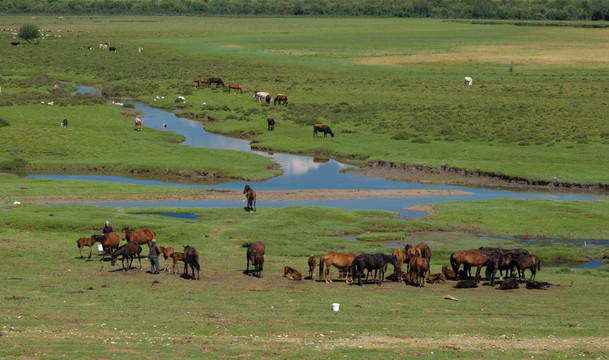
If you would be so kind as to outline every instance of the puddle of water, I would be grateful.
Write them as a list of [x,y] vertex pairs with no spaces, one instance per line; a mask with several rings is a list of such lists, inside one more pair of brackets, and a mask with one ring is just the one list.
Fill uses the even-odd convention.
[[175,218],[184,219],[195,220],[199,219],[199,216],[195,215],[196,214],[182,213],[142,213],[139,215],[143,215],[162,216]]

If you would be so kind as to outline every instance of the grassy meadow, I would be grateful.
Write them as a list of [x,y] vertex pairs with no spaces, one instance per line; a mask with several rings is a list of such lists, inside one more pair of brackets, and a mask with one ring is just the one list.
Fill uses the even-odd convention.
[[[545,266],[579,263],[609,255],[603,243],[553,243],[552,239],[608,239],[607,199],[582,202],[499,200],[434,204],[435,213],[420,220],[404,221],[387,212],[342,210],[320,207],[259,208],[255,214],[240,209],[126,208],[32,204],[130,198],[157,200],[179,196],[204,197],[204,191],[106,183],[21,179],[18,175],[30,173],[91,173],[160,178],[186,182],[266,179],[282,172],[270,159],[251,154],[183,146],[181,136],[146,128],[133,132],[134,108],[106,102],[136,100],[205,122],[208,131],[251,139],[258,149],[341,158],[358,166],[377,159],[398,163],[444,164],[529,178],[584,183],[608,183],[609,126],[606,121],[607,30],[603,29],[475,24],[435,20],[326,18],[74,17],[0,16],[4,28],[16,28],[31,21],[44,30],[45,40],[12,46],[13,37],[0,31],[0,186],[0,204],[23,203],[0,207],[0,250],[5,256],[0,271],[5,286],[0,321],[0,358],[236,358],[240,357],[293,358],[511,358],[609,358],[607,311],[603,306],[609,281],[607,265],[593,270]],[[284,265],[294,267],[306,276],[306,258],[328,252],[390,252],[383,244],[403,238],[412,243],[426,241],[432,248],[432,273],[440,270],[454,250],[483,246],[526,247],[543,260],[537,279],[557,284],[545,292],[521,289],[503,292],[484,285],[472,290],[453,289],[454,282],[417,288],[396,283],[360,287],[314,281],[291,282],[282,277]],[[152,227],[161,246],[193,245],[201,251],[202,279],[196,282],[171,274],[156,276],[137,270],[124,273],[106,262],[101,272],[98,251],[92,259],[80,259],[75,240],[99,232],[107,219],[115,229]],[[264,279],[245,276],[245,242],[262,241],[267,245]],[[202,75],[242,84],[245,94],[229,94],[220,88],[194,88],[193,80]],[[261,105],[252,98],[254,89],[289,95],[287,106]],[[333,138],[312,138],[312,123],[328,123],[337,135]],[[72,94],[78,84],[93,86],[105,97]],[[506,237],[538,238],[533,242],[477,237],[477,232]],[[200,217],[192,221],[153,214],[190,212]],[[277,120],[275,132],[265,131],[268,116]],[[114,54],[97,47],[106,41],[119,50]],[[472,86],[463,85],[463,76],[474,77]],[[58,126],[63,118],[70,119],[67,130]],[[331,312],[331,303],[340,302],[340,312]],[[460,301],[443,300],[449,294]]]

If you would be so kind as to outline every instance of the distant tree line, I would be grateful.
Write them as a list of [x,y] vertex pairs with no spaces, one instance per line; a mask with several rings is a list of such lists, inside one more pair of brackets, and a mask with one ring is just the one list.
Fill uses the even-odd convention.
[[334,16],[404,17],[429,18],[480,19],[524,20],[609,20],[609,0],[316,0],[312,1],[308,0],[0,0],[0,14],[39,14],[108,15],[119,14],[142,15],[255,15]]

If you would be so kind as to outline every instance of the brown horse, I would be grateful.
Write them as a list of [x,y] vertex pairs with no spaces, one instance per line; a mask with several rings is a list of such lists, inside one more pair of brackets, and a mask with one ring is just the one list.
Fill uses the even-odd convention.
[[302,280],[302,275],[297,270],[287,266],[285,267],[284,268],[284,277],[286,277],[290,280],[298,280],[296,281]]
[[[351,271],[351,264],[356,256],[356,254],[352,253],[344,253],[328,252],[320,257],[319,266],[319,277],[324,279],[327,284],[332,282],[329,275],[330,270],[330,266],[332,265],[339,269],[347,269],[346,283],[352,283],[353,279]],[[324,264],[326,268],[324,273]]]
[[122,270],[124,271],[126,270],[125,265],[125,259],[128,258],[128,268],[126,269],[131,269],[132,261],[133,263],[133,258],[137,255],[140,266],[140,270],[142,269],[141,260],[140,254],[142,249],[140,245],[134,242],[132,243],[128,243],[122,246],[116,251],[111,254],[111,265],[114,266],[116,262],[119,255],[122,255]]
[[246,211],[256,211],[256,193],[249,185],[245,185],[244,191],[243,192],[246,196],[247,202]]
[[312,279],[314,278],[314,273],[317,262],[315,256],[311,255],[308,259],[309,273],[309,278]]
[[199,273],[200,269],[199,260],[199,251],[195,248],[191,247],[187,245],[188,246],[184,246],[184,263],[185,261],[184,270],[184,275],[188,275],[188,267],[189,265],[192,273],[192,279],[196,279],[194,274],[196,268],[197,274],[196,278],[198,281],[200,278]]
[[169,271],[169,260],[174,252],[174,248],[170,246],[169,246],[166,248],[162,246],[158,248],[159,249],[163,256],[164,260],[164,271],[167,272]]
[[183,252],[175,252],[170,255],[170,258],[174,259],[173,260],[173,273],[176,274],[176,266],[178,262],[178,261],[182,261],[186,263],[185,257]]
[[397,265],[395,267],[395,273],[396,281],[400,281],[402,277],[403,269],[403,265],[405,260],[404,255],[401,249],[397,248],[399,249],[395,249],[392,253],[392,255],[396,256],[397,261]]
[[425,258],[428,262],[429,267],[430,265],[430,260],[432,255],[431,252],[430,248],[426,243],[422,242],[421,242],[415,246],[421,257]]
[[205,86],[208,82],[208,79],[206,78],[197,78],[197,79],[193,81],[198,84],[196,84],[196,87],[199,88],[201,84],[205,84]]
[[406,264],[407,268],[406,272],[410,274],[410,263],[411,259],[415,256],[420,256],[420,254],[416,248],[409,244],[406,244],[404,250],[404,260]]
[[491,256],[497,252],[495,251],[489,251],[478,249],[471,249],[469,250],[462,250],[452,253],[450,259],[451,265],[454,273],[458,275],[458,280],[460,279],[459,272],[459,268],[462,264],[471,277],[471,267],[477,267],[476,275],[479,276],[480,275],[481,267],[486,265]]
[[92,237],[86,238],[87,237],[82,237],[77,240],[77,244],[80,250],[80,256],[81,260],[83,257],[82,253],[84,246],[89,246],[89,252],[88,259],[91,259],[92,247],[96,241]]
[[122,229],[122,238],[128,242],[136,242],[141,245],[146,243],[150,247],[152,239],[155,239],[155,234],[152,230],[148,229],[135,230],[131,230],[126,227]]
[[414,284],[414,279],[416,279],[416,282],[419,287],[424,287],[425,279],[425,275],[429,270],[429,262],[424,257],[420,256],[414,256],[410,261],[410,269],[411,279]]
[[251,244],[245,244],[244,247],[247,247],[246,258],[247,256],[247,264],[245,274],[249,273],[249,267],[250,261],[254,267],[254,271],[253,275],[262,278],[263,276],[264,255],[265,251],[265,247],[263,243],[258,241]]
[[286,95],[284,94],[277,94],[274,100],[274,105],[277,105],[279,102],[279,105],[283,104],[281,103],[288,104],[288,99]]
[[102,256],[102,260],[106,259],[105,258],[105,254],[107,251],[110,255],[114,249],[118,249],[120,240],[119,236],[116,232],[112,232],[105,235],[98,235],[96,234],[91,236],[92,242],[101,242],[103,250]]
[[243,90],[241,86],[237,83],[230,83],[227,85],[229,94],[232,88],[232,90],[238,90],[242,95],[243,91]]

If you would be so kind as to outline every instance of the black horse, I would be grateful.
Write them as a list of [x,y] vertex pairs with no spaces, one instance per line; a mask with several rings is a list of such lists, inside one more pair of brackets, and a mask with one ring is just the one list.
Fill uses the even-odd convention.
[[130,242],[120,247],[118,250],[117,250],[111,254],[112,260],[110,265],[114,266],[116,262],[119,255],[123,255],[122,258],[122,270],[125,271],[125,258],[128,258],[128,269],[130,269],[135,255],[137,255],[140,266],[140,271],[142,268],[140,254],[142,249],[140,245],[136,242]]
[[221,78],[208,78],[208,82],[207,84],[208,88],[211,87],[211,84],[214,83],[216,84],[216,88],[220,87],[220,86],[224,87],[225,85]]
[[247,205],[245,209],[247,211],[256,211],[256,192],[248,185],[246,185],[243,192],[246,196],[247,201]]
[[378,284],[381,285],[383,281],[384,277],[384,268],[385,264],[390,263],[395,267],[397,264],[397,259],[395,255],[389,255],[377,253],[378,254],[364,254],[364,253],[355,257],[351,265],[351,270],[354,277],[357,272],[358,281],[358,285],[362,286],[362,282],[361,280],[362,274],[365,269],[369,271],[375,271],[375,275],[378,271],[379,277]]

